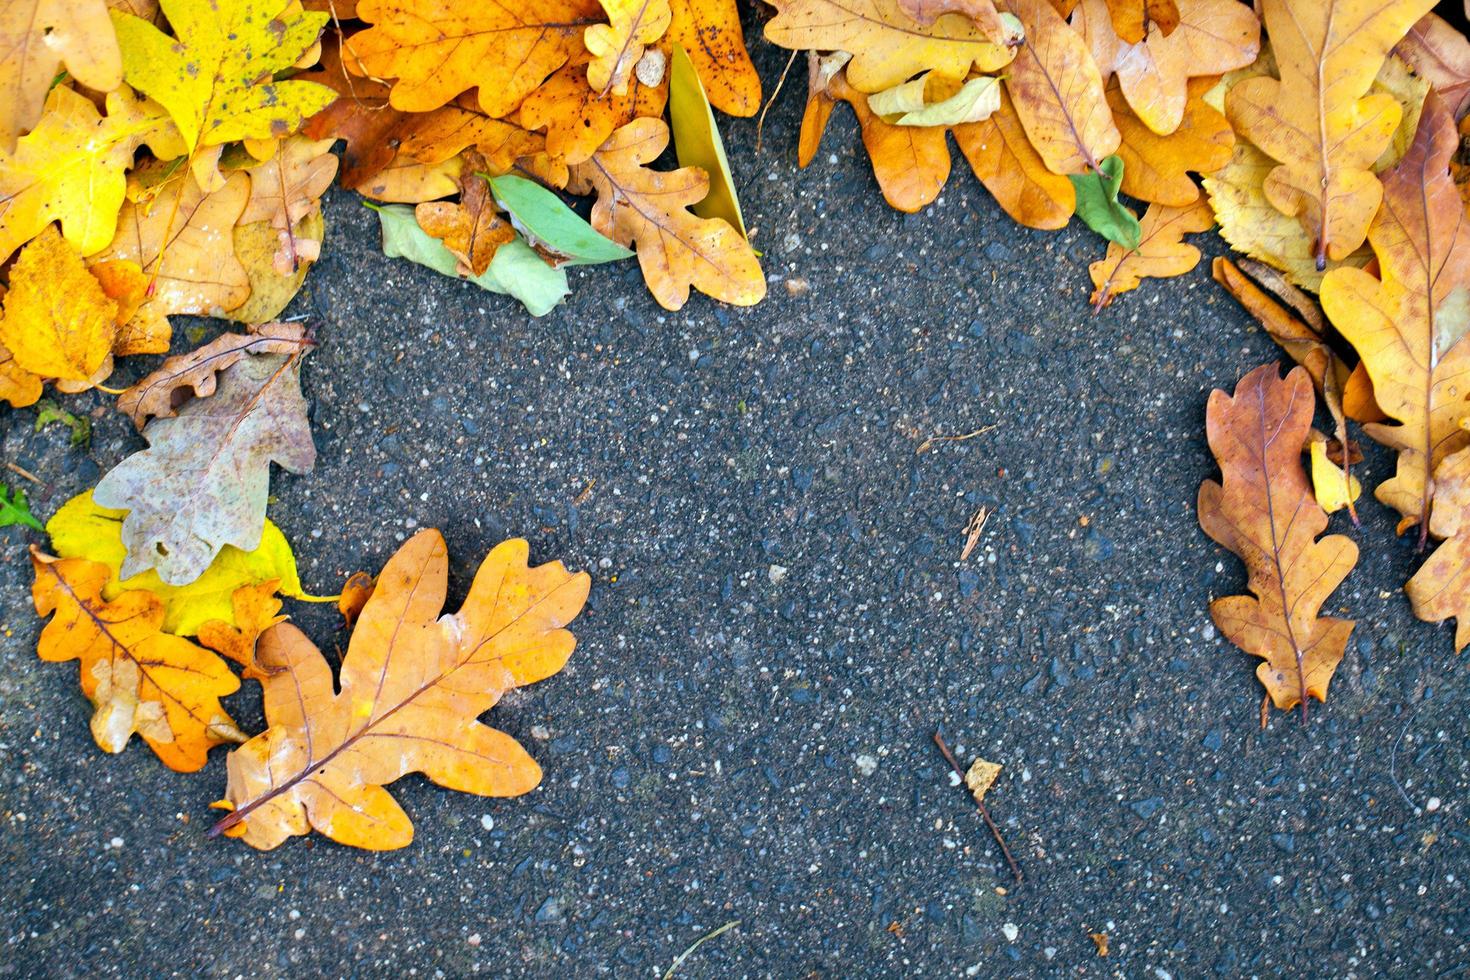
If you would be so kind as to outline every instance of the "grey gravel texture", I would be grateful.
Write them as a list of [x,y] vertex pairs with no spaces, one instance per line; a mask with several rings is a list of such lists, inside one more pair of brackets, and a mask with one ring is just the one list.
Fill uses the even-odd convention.
[[[484,801],[408,777],[393,788],[418,827],[412,847],[378,855],[302,837],[269,854],[203,836],[224,783],[222,750],[199,775],[167,772],[138,742],[115,758],[94,749],[73,666],[39,663],[22,528],[2,531],[0,717],[0,974],[12,976],[658,976],[700,935],[739,920],[684,961],[679,976],[1463,976],[1470,972],[1470,662],[1452,652],[1451,631],[1415,621],[1399,588],[1417,559],[1378,503],[1362,506],[1362,562],[1328,606],[1360,620],[1327,704],[1260,728],[1254,665],[1211,628],[1207,601],[1242,588],[1240,564],[1205,538],[1193,515],[1198,483],[1215,472],[1202,432],[1206,394],[1280,353],[1200,268],[1090,313],[1086,267],[1103,249],[1085,228],[1044,235],[1015,227],[961,166],[934,207],[907,217],[882,204],[848,115],[840,111],[816,164],[798,172],[793,159],[801,86],[791,85],[770,117],[759,159],[752,120],[724,121],[746,209],[772,288],[756,309],[725,308],[697,296],[678,314],[656,307],[632,264],[572,271],[572,299],[540,321],[501,298],[379,254],[375,219],[348,194],[330,195],[325,255],[292,310],[319,318],[322,344],[303,371],[320,457],[314,473],[274,476],[271,514],[295,544],[307,588],[330,594],[352,569],[376,569],[415,527],[442,527],[450,544],[455,601],[486,550],[508,535],[595,577],[576,652],[562,674],[508,697],[487,718],[523,741],[546,769],[543,786],[524,799]],[[46,481],[28,488],[43,518],[142,443],[102,394],[67,399],[97,419],[90,446],[71,450],[60,426],[33,433],[34,410],[0,412],[4,455]],[[1027,876],[1019,887],[929,738],[939,725],[966,763],[979,753],[1006,766],[988,800]],[[330,607],[293,604],[289,611],[332,657],[345,640]],[[966,522],[982,504],[995,510],[974,555],[959,561]],[[231,703],[244,724],[259,727],[259,697],[248,689]],[[994,426],[988,434],[916,452],[927,437]],[[1389,457],[1374,449],[1361,472],[1370,486],[1390,473]],[[784,59],[757,43],[768,85]],[[1098,957],[1091,932],[1108,933],[1111,955]]]

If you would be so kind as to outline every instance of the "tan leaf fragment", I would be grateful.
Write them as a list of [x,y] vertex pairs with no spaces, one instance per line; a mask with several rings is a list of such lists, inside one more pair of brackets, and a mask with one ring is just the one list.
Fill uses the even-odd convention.
[[486,271],[500,246],[514,239],[515,232],[509,221],[503,218],[489,192],[487,182],[478,175],[469,175],[461,184],[461,198],[459,202],[428,202],[418,204],[415,209],[416,221],[426,234],[443,242],[446,248],[458,258],[463,268],[462,275],[479,276]]
[[994,763],[977,757],[965,774],[965,783],[978,803],[983,804],[986,795],[1003,768],[1001,764]]
[[1140,244],[1137,249],[1129,250],[1116,243],[1110,243],[1105,258],[1089,265],[1089,273],[1095,287],[1091,300],[1095,310],[1105,307],[1119,294],[1137,288],[1142,278],[1161,278],[1181,275],[1195,268],[1201,256],[1197,248],[1182,241],[1183,234],[1202,232],[1214,227],[1214,214],[1205,200],[1181,207],[1150,204],[1141,220]]
[[712,105],[721,111],[736,116],[753,116],[761,105],[761,80],[752,62],[744,39],[737,0],[669,0],[673,17],[664,42],[670,46],[677,44],[685,49],[695,67]]

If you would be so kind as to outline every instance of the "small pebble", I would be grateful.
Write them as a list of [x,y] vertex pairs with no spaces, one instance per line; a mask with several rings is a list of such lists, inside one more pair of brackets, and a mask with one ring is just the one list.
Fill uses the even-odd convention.
[[1437,797],[1430,797],[1426,804],[1426,810],[1431,813],[1439,810],[1442,805],[1441,799]]
[[870,754],[860,754],[855,759],[855,763],[860,775],[867,777],[871,776],[877,769],[879,765],[878,759],[874,756]]
[[1007,922],[1000,929],[1008,942],[1015,942],[1019,934],[1019,928],[1016,924]]
[[488,832],[493,830],[495,825],[493,817],[489,814],[484,814],[481,818],[480,822],[483,829]]
[[789,569],[785,566],[775,564],[771,564],[768,570],[768,578],[771,584],[775,585],[781,583],[787,576]]

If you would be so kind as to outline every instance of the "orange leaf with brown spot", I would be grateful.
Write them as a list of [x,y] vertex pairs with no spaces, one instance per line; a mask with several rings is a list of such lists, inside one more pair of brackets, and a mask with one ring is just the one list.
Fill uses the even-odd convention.
[[447,249],[456,256],[471,276],[479,276],[487,270],[499,247],[515,238],[515,231],[509,222],[500,216],[483,177],[472,175],[461,182],[461,200],[457,202],[429,202],[417,204],[414,217],[425,233],[442,241]]

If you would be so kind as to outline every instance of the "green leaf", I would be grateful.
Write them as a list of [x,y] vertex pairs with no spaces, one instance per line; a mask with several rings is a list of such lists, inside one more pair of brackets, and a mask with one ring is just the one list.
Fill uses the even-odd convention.
[[670,68],[669,111],[677,159],[681,167],[699,167],[709,176],[710,187],[706,196],[690,209],[700,217],[724,219],[744,237],[748,237],[728,161],[712,110],[696,70],[683,47],[675,44]]
[[38,432],[50,424],[62,423],[71,429],[70,443],[72,447],[82,446],[90,439],[92,427],[90,417],[76,415],[61,408],[53,399],[41,399],[36,405],[38,411],[34,431]]
[[1098,171],[1069,177],[1076,191],[1076,214],[1091,228],[1105,238],[1130,250],[1138,249],[1141,239],[1141,228],[1138,218],[1117,199],[1123,177],[1124,163],[1120,156],[1114,155],[1102,160]]
[[24,491],[18,487],[12,492],[5,484],[0,483],[0,527],[22,525],[41,531],[45,529],[32,514]]
[[499,247],[485,273],[477,277],[464,277],[457,274],[458,260],[442,243],[422,230],[415,219],[413,209],[405,205],[376,205],[364,202],[378,213],[382,229],[384,254],[389,257],[402,257],[452,278],[465,279],[488,291],[511,296],[521,302],[533,316],[545,315],[570,292],[564,268],[551,268],[520,236]]
[[514,217],[517,227],[554,252],[569,257],[565,265],[583,265],[603,263],[632,257],[634,253],[599,234],[555,194],[534,181],[511,174],[496,176],[485,174],[497,203]]

